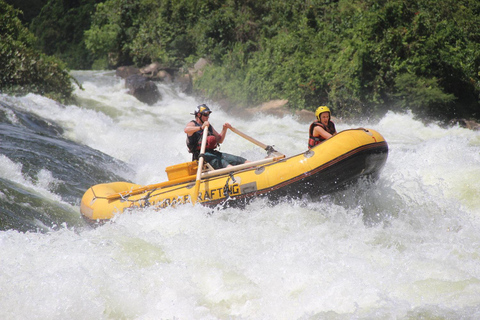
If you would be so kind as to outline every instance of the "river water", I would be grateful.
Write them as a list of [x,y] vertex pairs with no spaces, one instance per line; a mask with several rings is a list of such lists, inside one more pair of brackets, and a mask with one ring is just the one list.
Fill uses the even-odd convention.
[[[480,318],[480,133],[457,127],[445,128],[435,124],[425,125],[410,114],[389,113],[377,122],[336,123],[338,131],[354,127],[368,127],[379,131],[389,143],[390,154],[377,183],[361,182],[349,189],[322,198],[280,202],[274,205],[262,200],[255,200],[244,209],[230,208],[219,210],[187,205],[160,210],[142,209],[115,217],[112,222],[94,228],[84,222],[79,213],[80,199],[86,189],[94,184],[123,180],[145,185],[166,180],[165,167],[191,160],[185,145],[183,129],[196,105],[203,103],[166,85],[159,85],[164,99],[153,106],[144,105],[126,93],[124,82],[109,72],[78,72],[73,73],[85,89],[77,89],[78,105],[62,105],[37,95],[16,98],[0,94],[0,319],[476,319]],[[290,156],[306,150],[308,125],[291,116],[279,118],[261,113],[252,118],[230,115],[211,103],[211,121],[218,130],[225,122]],[[220,150],[255,160],[263,158],[266,152],[230,131]]]

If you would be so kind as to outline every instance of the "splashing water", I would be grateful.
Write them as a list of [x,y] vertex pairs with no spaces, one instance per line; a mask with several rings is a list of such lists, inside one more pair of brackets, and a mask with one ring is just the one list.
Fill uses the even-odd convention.
[[[377,183],[361,182],[349,189],[318,199],[287,201],[272,205],[262,199],[255,200],[244,209],[214,210],[199,206],[181,206],[157,211],[149,207],[118,216],[108,223],[93,229],[82,222],[78,206],[82,191],[94,184],[121,179],[143,184],[166,181],[165,167],[190,160],[185,144],[183,129],[196,105],[203,102],[176,92],[175,88],[159,85],[164,98],[154,106],[146,106],[127,94],[122,81],[108,72],[75,72],[85,90],[77,90],[79,105],[63,106],[35,94],[17,98],[1,95],[3,117],[0,162],[1,201],[0,266],[0,319],[386,319],[477,319],[480,315],[480,133],[457,127],[443,128],[434,124],[426,125],[409,114],[389,113],[377,123],[337,123],[337,130],[359,127],[372,127],[387,139],[390,151],[387,163]],[[308,125],[291,116],[283,118],[260,114],[253,118],[233,117],[213,103],[211,121],[216,128],[227,122],[289,156],[306,150]],[[229,131],[221,150],[255,160],[265,156],[262,150]]]

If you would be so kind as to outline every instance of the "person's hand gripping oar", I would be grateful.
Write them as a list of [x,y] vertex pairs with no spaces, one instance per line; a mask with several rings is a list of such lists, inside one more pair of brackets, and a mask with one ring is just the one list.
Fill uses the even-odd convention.
[[191,200],[193,205],[195,205],[198,199],[199,189],[201,181],[201,175],[203,167],[204,161],[204,155],[206,147],[207,138],[208,132],[208,124],[203,130],[202,140],[199,158],[199,160],[197,172],[195,185],[193,193]]

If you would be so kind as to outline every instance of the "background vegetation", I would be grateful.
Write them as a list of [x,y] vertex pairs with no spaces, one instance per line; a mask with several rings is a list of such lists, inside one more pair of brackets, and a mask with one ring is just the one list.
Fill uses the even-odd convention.
[[476,0],[240,0],[79,0],[75,1],[49,0],[39,15],[33,19],[30,28],[36,34],[43,52],[62,58],[72,68],[112,68],[122,65],[135,64],[140,67],[155,60],[169,67],[189,68],[202,56],[212,63],[193,84],[197,93],[212,99],[225,99],[239,106],[252,106],[273,99],[288,99],[290,108],[314,110],[317,106],[326,104],[333,108],[335,115],[347,117],[366,117],[379,116],[388,110],[410,110],[422,117],[445,119],[464,117],[480,119],[480,2]]
[[36,39],[22,23],[18,17],[20,13],[2,0],[0,2],[0,92],[11,94],[25,94],[30,92],[40,94],[61,102],[66,102],[70,101],[73,92],[72,81],[64,62],[54,57],[46,55],[35,48]]
[[42,8],[39,14],[33,18],[30,24],[30,28],[38,40],[36,46],[46,54],[55,56],[66,62],[69,68],[77,70],[82,69],[90,69],[93,62],[93,57],[90,51],[86,48],[84,40],[84,31],[91,27],[91,17],[95,11],[95,5],[100,0],[56,0],[54,1],[48,1]]

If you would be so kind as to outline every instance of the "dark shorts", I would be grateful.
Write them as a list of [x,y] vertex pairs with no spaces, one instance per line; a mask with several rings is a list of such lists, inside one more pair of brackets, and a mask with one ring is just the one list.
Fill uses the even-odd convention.
[[237,165],[242,164],[246,162],[245,158],[233,155],[226,153],[224,153],[214,150],[211,151],[207,151],[206,150],[204,159],[207,162],[215,169],[225,168],[229,165]]

